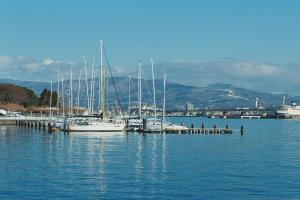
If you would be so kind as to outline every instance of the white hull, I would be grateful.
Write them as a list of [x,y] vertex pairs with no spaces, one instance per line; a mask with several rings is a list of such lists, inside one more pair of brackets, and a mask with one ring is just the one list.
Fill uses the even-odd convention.
[[85,125],[71,124],[68,125],[68,131],[71,132],[123,132],[125,128],[126,124],[125,123],[123,124],[105,123],[107,122],[101,123],[101,122],[99,123],[94,123]]
[[166,123],[162,124],[161,122],[155,122],[153,123],[151,122],[147,124],[147,130],[154,132],[165,131],[184,131],[188,130],[188,128],[184,126],[172,124],[170,123]]
[[300,118],[300,107],[298,106],[286,106],[282,107],[283,108],[277,110],[276,112],[277,114],[277,118],[283,118],[287,119],[296,118]]
[[67,124],[67,131],[72,132],[122,132],[125,130],[125,126],[126,126],[125,122],[118,120],[106,120],[108,119],[103,120],[97,119],[86,119],[82,118],[84,119],[79,119],[72,121],[71,122]]

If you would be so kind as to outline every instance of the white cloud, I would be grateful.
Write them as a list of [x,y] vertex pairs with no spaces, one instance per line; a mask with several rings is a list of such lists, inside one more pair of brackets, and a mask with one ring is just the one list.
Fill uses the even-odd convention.
[[45,65],[49,65],[55,62],[55,61],[49,58],[46,58],[41,62]]
[[4,78],[9,78],[25,80],[32,80],[43,81],[56,80],[58,69],[62,73],[66,73],[72,67],[74,63],[55,60],[50,58],[46,58],[41,60],[36,60],[32,58],[24,56],[18,56],[14,57],[6,56],[0,56],[0,68],[1,72],[0,76]]
[[2,65],[6,65],[11,63],[12,61],[10,57],[5,55],[1,56],[0,54],[0,67]]
[[[248,61],[230,60],[222,60],[218,61],[183,61],[164,63],[158,63],[154,66],[159,78],[162,73],[166,72],[168,76],[168,80],[171,81],[184,84],[198,86],[204,86],[215,83],[229,83],[239,87],[243,87],[255,90],[273,92],[288,92],[292,94],[300,94],[300,79],[298,78],[300,75],[300,68],[299,64],[282,64],[264,63]],[[148,69],[147,77],[151,77]],[[147,66],[143,68],[144,70],[150,68]]]

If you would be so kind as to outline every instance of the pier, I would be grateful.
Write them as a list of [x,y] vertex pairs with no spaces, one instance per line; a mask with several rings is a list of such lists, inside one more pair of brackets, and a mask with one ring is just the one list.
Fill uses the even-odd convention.
[[[205,128],[204,124],[201,124],[201,127],[195,127],[192,123],[191,127],[184,130],[176,129],[164,129],[157,131],[151,131],[146,128],[144,130],[142,127],[139,129],[134,130],[132,129],[127,129],[124,131],[129,132],[134,132],[150,134],[231,134],[233,133],[233,129],[229,128],[227,124],[224,128],[217,128],[215,124],[212,128]],[[15,126],[41,130],[46,131],[46,130],[50,133],[57,131],[66,131],[64,130],[59,130],[52,125],[54,124],[50,123],[50,122],[48,117],[29,117],[19,118],[4,117],[0,118],[0,125],[15,125]]]
[[6,117],[1,117],[0,121],[0,125],[15,125],[15,126],[35,129],[42,130],[50,132],[56,131],[55,130],[50,122],[48,117],[26,117],[22,118]]
[[173,130],[155,131],[143,130],[139,131],[139,130],[136,132],[145,133],[156,133],[173,134],[232,134],[233,132],[233,130],[229,128],[225,129],[227,128],[189,128],[186,130]]

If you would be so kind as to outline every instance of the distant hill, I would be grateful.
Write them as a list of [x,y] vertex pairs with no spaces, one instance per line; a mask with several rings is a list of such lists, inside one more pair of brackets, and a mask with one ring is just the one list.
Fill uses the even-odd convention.
[[[300,102],[300,97],[286,94],[277,94],[255,91],[237,87],[230,84],[226,84],[218,83],[209,85],[205,87],[201,87],[189,86],[171,82],[167,82],[166,104],[168,109],[184,109],[187,103],[192,103],[196,109],[213,108],[228,108],[247,107],[251,108],[255,107],[256,98],[259,98],[259,106],[264,106],[271,107],[282,103],[283,96],[286,96],[287,101],[291,101]],[[39,96],[44,88],[50,89],[50,83],[44,82],[23,81],[6,79],[0,79],[0,82],[17,84],[31,89]],[[123,107],[127,107],[128,101],[128,78],[124,77],[116,77],[115,80],[121,102]],[[143,104],[151,104],[153,101],[152,80],[145,80],[142,82],[143,94]],[[157,105],[161,108],[163,97],[163,84],[162,80],[155,80]],[[137,79],[131,79],[131,103],[132,105],[137,102]],[[80,106],[86,105],[86,85],[85,81],[81,81],[80,100]],[[109,104],[114,105],[116,101],[116,97],[111,79],[109,81]],[[73,91],[74,103],[76,106],[77,100],[77,96],[78,80],[73,80]],[[65,104],[68,100],[68,90],[69,85],[68,81],[64,81]],[[97,84],[96,84],[95,93],[95,105],[98,104],[98,92],[99,90]],[[57,91],[57,83],[53,83],[53,89]],[[98,79],[94,82],[98,83]]]
[[24,87],[22,87],[7,83],[0,83],[0,103],[3,104],[18,104],[26,106],[35,105],[37,104],[38,98],[33,91]]

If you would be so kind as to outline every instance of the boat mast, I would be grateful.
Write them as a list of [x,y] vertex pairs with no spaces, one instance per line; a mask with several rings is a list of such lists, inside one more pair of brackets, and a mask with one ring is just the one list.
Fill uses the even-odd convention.
[[105,87],[106,91],[106,112],[108,116],[109,110],[109,106],[108,101],[109,95],[108,97],[109,89],[109,81],[108,74],[108,70],[106,71],[105,69],[105,77],[106,83]]
[[63,74],[61,75],[62,85],[62,106],[63,116],[65,116],[65,111],[64,98],[64,83]]
[[73,106],[72,103],[73,105],[72,99],[73,101],[72,86],[72,69],[71,67],[70,73],[69,77],[70,75],[69,84],[69,116],[71,116],[72,111],[73,107],[72,109]]
[[84,60],[85,73],[86,85],[86,89],[87,95],[86,93],[87,101],[87,109],[89,113],[89,89],[88,82],[87,65],[86,58],[87,57],[83,56]]
[[130,117],[131,105],[131,89],[130,80],[131,82],[130,78],[130,74],[129,73],[128,82],[128,114]]
[[93,55],[92,68],[91,78],[90,85],[90,103],[89,101],[90,106],[91,114],[93,114],[93,104],[92,106],[93,102],[94,91],[93,87],[94,79],[94,57]]
[[58,108],[57,113],[57,117],[59,114],[59,108],[60,94],[60,83],[59,76],[59,72],[58,70],[57,79],[57,110]]
[[101,110],[103,114],[104,117],[105,115],[105,93],[104,88],[105,82],[103,64],[103,42],[104,41],[100,40],[100,66],[101,82]]
[[52,113],[51,109],[52,105],[52,80],[50,83],[50,100],[49,105],[50,109],[49,111],[50,119],[52,117]]
[[80,68],[79,73],[78,87],[77,100],[77,107],[76,111],[77,109],[76,113],[78,116],[79,112],[78,114],[79,110],[78,112],[79,108],[80,102],[80,89],[81,75],[81,70]]
[[155,83],[154,72],[154,68],[153,59],[151,58],[152,75],[153,90],[153,99],[154,113],[155,123],[156,121],[157,116],[156,109],[156,98],[155,94],[156,96],[155,87]]
[[141,85],[142,87],[141,82],[141,64],[139,61],[138,68],[138,97],[139,117],[141,121],[142,117],[142,105],[141,100],[142,102],[142,98],[141,91],[142,93]]
[[103,42],[104,41],[100,40],[100,48],[99,46],[100,50],[100,68],[99,70],[100,72],[98,81],[99,83],[98,91],[99,89],[98,94],[99,92],[98,104],[99,102],[98,109],[100,112],[101,108],[101,80],[102,74],[101,76],[102,71],[103,61],[103,54],[102,50]]
[[166,74],[164,74],[163,77],[163,130],[164,128],[165,122],[166,122],[165,118],[166,112],[166,108],[165,104],[166,98]]

